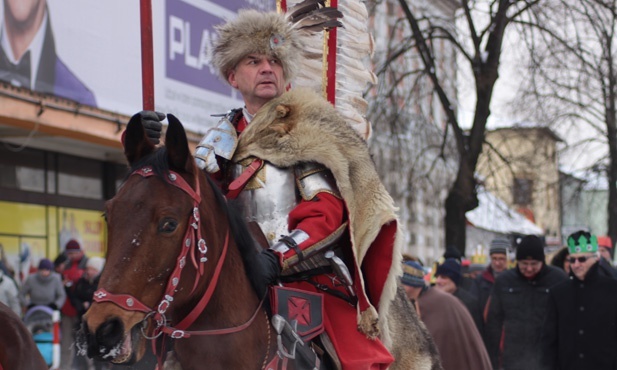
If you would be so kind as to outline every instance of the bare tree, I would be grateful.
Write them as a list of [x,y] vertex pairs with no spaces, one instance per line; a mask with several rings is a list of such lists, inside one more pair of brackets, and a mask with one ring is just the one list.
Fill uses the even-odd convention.
[[608,214],[608,233],[613,240],[617,240],[617,66],[617,38],[617,0],[552,0],[534,8],[529,20],[519,20],[521,35],[528,48],[530,57],[528,67],[532,74],[520,94],[521,102],[535,118],[561,128],[567,127],[587,131],[573,146],[581,157],[595,143],[601,143],[606,155],[597,156],[583,168],[589,171],[605,171],[609,189]]
[[[397,84],[402,76],[388,75],[388,71],[401,62],[400,58],[409,58],[408,54],[413,54],[412,63],[404,63],[407,67],[406,74],[417,81],[424,77],[430,81],[431,94],[440,105],[447,124],[443,132],[443,141],[441,157],[445,158],[444,152],[448,136],[453,138],[459,162],[454,181],[448,192],[445,203],[446,212],[445,223],[446,245],[455,245],[463,254],[465,250],[466,230],[465,213],[478,206],[475,171],[483,147],[487,121],[491,113],[490,108],[496,82],[499,76],[499,67],[506,30],[515,20],[524,17],[540,0],[454,0],[440,1],[459,8],[457,27],[451,22],[433,14],[420,4],[410,8],[407,0],[397,0],[403,15],[400,25],[404,25],[407,31],[404,39],[392,48],[385,62],[379,69],[382,75],[387,77],[388,85]],[[462,62],[458,64],[458,68],[468,67],[475,84],[475,96],[476,100],[472,125],[468,132],[463,129],[457,116],[456,89],[450,88],[454,82],[446,69],[440,67],[440,54],[437,48],[446,43],[456,50]],[[400,99],[405,97],[396,97],[395,106],[401,106]],[[413,58],[417,58],[418,63],[413,63]]]

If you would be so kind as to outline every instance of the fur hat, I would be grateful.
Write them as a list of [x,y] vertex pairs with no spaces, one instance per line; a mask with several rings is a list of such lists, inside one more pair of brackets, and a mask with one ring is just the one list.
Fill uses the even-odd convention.
[[581,230],[572,234],[568,237],[567,242],[568,249],[570,254],[581,253],[593,253],[598,251],[598,241],[596,236],[589,233]]
[[426,285],[424,279],[424,271],[422,267],[419,263],[415,261],[407,260],[402,265],[403,270],[402,283],[409,286],[414,287],[423,287]]
[[294,67],[298,65],[298,61],[302,56],[304,46],[298,33],[294,31],[291,24],[284,15],[273,12],[266,13],[247,9],[241,9],[238,14],[237,18],[217,27],[218,39],[214,42],[213,63],[222,78],[226,81],[228,74],[243,58],[252,53],[266,55],[277,58],[281,63],[286,81],[290,81],[296,73]]
[[86,268],[90,267],[100,272],[102,271],[105,263],[105,259],[101,257],[93,257],[89,258],[86,264]]
[[508,239],[502,238],[496,238],[491,241],[489,251],[489,255],[491,255],[495,253],[507,254],[507,249],[511,247],[511,243]]
[[538,236],[532,235],[528,235],[523,237],[518,246],[516,252],[516,260],[522,260],[531,259],[540,261],[545,262],[544,243]]
[[445,276],[449,278],[458,286],[462,278],[461,269],[461,264],[456,259],[452,258],[448,258],[441,264],[436,268],[435,276]]

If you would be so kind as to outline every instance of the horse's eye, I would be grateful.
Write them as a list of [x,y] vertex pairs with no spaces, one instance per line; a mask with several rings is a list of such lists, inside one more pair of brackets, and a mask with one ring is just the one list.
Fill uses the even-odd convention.
[[166,218],[161,221],[159,225],[159,231],[165,233],[172,233],[177,228],[178,224],[176,220]]

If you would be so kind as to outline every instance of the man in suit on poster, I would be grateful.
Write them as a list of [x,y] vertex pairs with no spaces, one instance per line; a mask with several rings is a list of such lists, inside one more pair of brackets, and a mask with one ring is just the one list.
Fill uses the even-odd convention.
[[0,79],[13,85],[69,99],[85,105],[96,106],[96,101],[93,94],[68,68],[56,54],[55,42],[48,10],[46,0],[4,0],[4,20],[0,34]]

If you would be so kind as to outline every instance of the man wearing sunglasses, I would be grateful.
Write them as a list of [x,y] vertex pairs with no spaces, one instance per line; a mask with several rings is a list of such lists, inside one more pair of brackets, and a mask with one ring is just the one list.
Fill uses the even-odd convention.
[[600,273],[598,242],[596,236],[584,231],[578,231],[567,238],[569,254],[568,260],[571,268],[570,279],[557,285],[550,291],[547,317],[544,325],[542,341],[543,369],[612,370],[617,367],[617,328],[617,281]]

